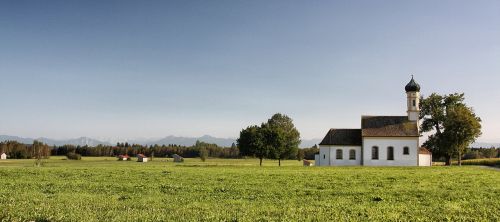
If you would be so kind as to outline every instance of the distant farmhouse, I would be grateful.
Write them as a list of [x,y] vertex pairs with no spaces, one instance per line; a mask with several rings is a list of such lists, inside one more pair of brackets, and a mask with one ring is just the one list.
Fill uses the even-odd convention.
[[3,160],[7,159],[7,157],[6,153],[2,153],[1,155],[0,153],[0,159]]
[[129,156],[125,154],[126,155],[120,155],[118,156],[118,160],[124,161],[129,160],[130,160],[130,157]]
[[303,161],[303,166],[313,166],[313,163],[312,162],[305,159]]
[[148,160],[147,156],[146,156],[142,154],[137,154],[138,162],[148,162]]
[[378,166],[431,166],[431,154],[426,148],[420,148],[418,123],[419,115],[420,86],[417,82],[412,78],[405,88],[407,96],[407,116],[361,116],[361,129],[330,129],[322,141],[319,145],[320,151],[315,157],[316,166],[340,166],[355,165]]

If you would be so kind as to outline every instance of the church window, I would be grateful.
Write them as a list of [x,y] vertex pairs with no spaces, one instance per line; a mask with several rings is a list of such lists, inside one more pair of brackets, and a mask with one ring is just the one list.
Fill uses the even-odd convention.
[[403,154],[405,155],[409,155],[409,147],[404,147],[403,150]]
[[336,152],[336,159],[343,159],[343,154],[342,149],[337,149]]
[[394,160],[394,148],[391,146],[387,148],[387,160]]
[[372,149],[372,159],[374,160],[378,160],[379,158],[379,151],[377,146],[373,146]]
[[416,100],[413,100],[412,103],[413,103],[413,107],[417,106],[416,105]]
[[323,158],[324,159],[326,159],[326,155],[324,153]]
[[355,160],[356,158],[356,151],[353,149],[352,148],[349,152],[349,159],[351,160]]

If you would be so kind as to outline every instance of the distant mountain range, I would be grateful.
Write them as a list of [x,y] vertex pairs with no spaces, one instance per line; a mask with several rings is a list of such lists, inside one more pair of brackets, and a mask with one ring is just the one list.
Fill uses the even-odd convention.
[[[212,143],[224,147],[230,147],[234,143],[236,143],[236,139],[232,138],[219,138],[208,135],[205,135],[201,137],[187,137],[169,136],[159,139],[134,139],[122,141],[132,144],[151,145],[155,144],[162,145],[175,144],[185,146],[190,146],[196,143],[197,140],[208,143]],[[83,137],[72,139],[59,140],[41,137],[42,138],[26,138],[15,136],[4,135],[0,135],[0,141],[4,141],[8,140],[17,141],[23,143],[29,144],[36,140],[40,141],[49,145],[54,145],[59,146],[68,144],[75,145],[85,146],[86,145],[91,146],[95,146],[100,144],[105,145],[114,145],[115,143],[104,141],[99,140],[87,137]],[[301,145],[302,148],[306,148],[311,147],[320,142],[320,139],[312,139],[308,140],[304,139]]]
[[[197,140],[208,143],[212,143],[224,147],[230,147],[232,143],[236,143],[236,139],[232,138],[219,138],[208,135],[205,135],[201,137],[187,137],[169,136],[159,139],[136,139],[122,141],[132,144],[151,145],[155,144],[162,145],[175,144],[185,146],[190,146],[196,143]],[[71,139],[61,140],[40,137],[42,138],[36,138],[37,140],[47,144],[59,146],[67,144],[85,146],[85,145],[92,146],[96,146],[100,144],[105,145],[114,145],[116,144],[108,141],[103,141],[87,137],[83,137]],[[35,140],[35,138],[26,138],[6,135],[0,135],[0,142],[8,140],[17,141],[22,143],[31,144]],[[321,139],[302,139],[301,148],[308,148],[320,143]],[[500,147],[500,143],[475,142],[471,147],[479,148],[480,147],[486,148],[495,147]]]
[[471,147],[476,148],[487,148],[496,147],[496,148],[500,147],[500,143],[492,143],[480,142],[476,142],[471,145]]
[[33,143],[34,139],[40,141],[49,145],[54,145],[58,146],[70,144],[73,145],[78,145],[82,146],[86,145],[91,146],[95,146],[100,144],[107,145],[111,145],[110,143],[101,141],[94,139],[86,137],[74,138],[76,139],[59,140],[41,137],[42,138],[25,138],[21,137],[4,135],[0,135],[0,141],[4,141],[8,140],[13,141],[17,141],[21,143],[29,144]]
[[219,146],[225,147],[229,147],[234,143],[236,143],[236,139],[230,138],[219,138],[208,135],[205,135],[201,137],[185,137],[169,136],[159,139],[153,140],[155,139],[147,140],[130,140],[127,142],[132,143],[147,145],[157,144],[162,145],[174,144],[179,145],[186,146],[190,146],[195,144],[197,140],[203,142],[216,144]]

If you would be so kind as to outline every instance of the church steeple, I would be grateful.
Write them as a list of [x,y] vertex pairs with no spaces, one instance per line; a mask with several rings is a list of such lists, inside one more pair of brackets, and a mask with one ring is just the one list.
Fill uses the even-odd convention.
[[405,90],[407,95],[407,107],[408,119],[411,121],[418,121],[419,117],[420,107],[419,109],[420,91],[420,86],[417,82],[416,84],[412,74],[412,77],[409,83],[405,86]]
[[420,90],[420,85],[414,81],[413,75],[411,75],[412,77],[410,81],[405,87],[405,91],[408,92],[419,92]]

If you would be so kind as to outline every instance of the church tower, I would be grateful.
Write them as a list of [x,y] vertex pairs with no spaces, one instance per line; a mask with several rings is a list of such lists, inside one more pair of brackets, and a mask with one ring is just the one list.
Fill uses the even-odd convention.
[[418,121],[419,117],[420,107],[419,109],[420,91],[420,86],[417,82],[416,84],[412,74],[412,78],[409,83],[405,86],[405,90],[407,95],[407,109],[408,119],[411,121]]

